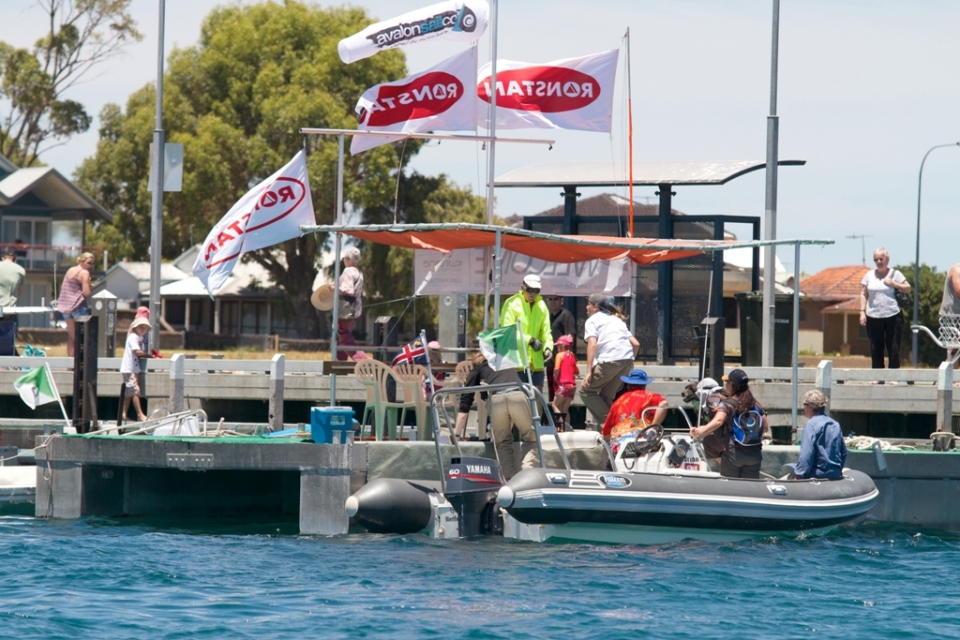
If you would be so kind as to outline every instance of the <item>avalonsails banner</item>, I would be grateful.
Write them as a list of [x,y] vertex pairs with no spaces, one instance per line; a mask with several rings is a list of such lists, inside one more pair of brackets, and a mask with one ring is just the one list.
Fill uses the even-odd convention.
[[[619,48],[602,53],[578,58],[570,58],[539,65],[502,60],[497,62],[497,116],[496,125],[498,129],[541,128],[557,128],[604,132],[611,132],[613,93]],[[477,92],[480,103],[478,110],[481,126],[489,129],[489,108],[492,93],[490,63],[479,71]]]
[[211,296],[217,292],[226,282],[242,253],[271,246],[300,236],[300,226],[317,224],[308,181],[305,151],[301,150],[289,163],[245,194],[214,227],[202,244],[192,271],[204,284]]
[[381,51],[439,38],[453,41],[469,43],[477,41],[485,31],[489,10],[486,0],[447,0],[370,26],[355,35],[342,39],[338,44],[338,52],[342,61],[347,64],[372,56]]
[[[612,296],[628,296],[631,289],[632,263],[628,258],[607,261],[599,260],[570,263],[550,262],[504,250],[501,265],[501,292],[512,294],[519,290],[523,276],[533,274],[540,276],[544,295],[586,296],[599,291]],[[483,294],[491,279],[485,277],[485,251],[481,248],[452,250],[448,253],[418,249],[414,253],[416,295],[443,295],[457,293]]]
[[[356,106],[359,130],[413,133],[428,131],[476,131],[476,101],[472,94],[476,73],[476,46],[467,50],[421,73],[396,81],[377,85],[364,92]],[[353,136],[350,151],[354,154],[401,139],[378,136]]]

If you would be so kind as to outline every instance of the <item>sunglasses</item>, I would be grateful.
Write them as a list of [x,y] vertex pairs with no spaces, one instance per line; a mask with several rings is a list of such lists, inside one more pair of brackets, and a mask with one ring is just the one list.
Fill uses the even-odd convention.
[[536,288],[532,288],[524,287],[524,291],[528,293],[535,294],[539,294],[541,290],[542,289]]
[[888,258],[884,257],[875,257],[874,260],[876,262],[881,262],[886,260]]
[[561,296],[545,296],[542,298],[546,301],[557,301],[561,300]]

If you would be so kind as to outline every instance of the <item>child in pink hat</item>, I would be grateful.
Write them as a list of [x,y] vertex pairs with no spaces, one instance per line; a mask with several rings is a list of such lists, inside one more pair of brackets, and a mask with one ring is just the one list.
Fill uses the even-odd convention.
[[553,411],[557,414],[562,414],[564,423],[570,424],[569,408],[576,392],[576,378],[578,370],[576,355],[572,349],[573,342],[570,335],[562,335],[555,342],[556,353],[554,365],[554,379],[556,386],[556,391],[553,404]]

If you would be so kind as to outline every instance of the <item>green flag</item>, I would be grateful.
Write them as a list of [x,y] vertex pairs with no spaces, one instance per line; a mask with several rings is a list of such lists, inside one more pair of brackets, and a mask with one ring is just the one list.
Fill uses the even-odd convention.
[[42,404],[57,401],[57,395],[50,380],[46,366],[42,366],[15,380],[14,386],[25,403],[33,409]]
[[481,352],[486,358],[489,365],[496,370],[521,369],[526,367],[526,349],[518,349],[518,329],[515,324],[481,333],[478,337]]

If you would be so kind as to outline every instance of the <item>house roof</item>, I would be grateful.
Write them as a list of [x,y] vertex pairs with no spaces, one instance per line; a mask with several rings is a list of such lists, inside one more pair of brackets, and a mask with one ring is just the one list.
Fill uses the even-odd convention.
[[79,189],[55,169],[51,167],[33,167],[17,170],[0,181],[0,206],[10,206],[27,193],[32,193],[54,210],[80,210],[92,212],[107,222],[112,221],[112,215],[99,204]]
[[862,287],[861,282],[868,267],[861,265],[853,266],[831,267],[801,281],[800,288],[806,295],[808,300],[830,302],[843,302],[860,296]]
[[[149,282],[151,275],[151,264],[148,262],[132,261],[122,261],[117,263],[113,266],[104,274],[104,278],[108,277],[110,273],[116,270],[124,270],[134,278],[139,281],[144,282]],[[189,277],[190,275],[170,263],[161,263],[161,282],[165,283],[184,279]]]
[[[282,290],[273,283],[272,277],[266,269],[254,261],[239,261],[234,268],[223,287],[214,296],[215,298],[257,295],[262,296],[269,293],[276,294]],[[190,274],[187,278],[162,285],[160,291],[161,297],[199,297],[206,298],[210,296],[205,286],[200,279]],[[313,288],[331,281],[326,275],[325,270],[321,269],[315,279]]]
[[[629,199],[615,194],[605,193],[577,201],[576,211],[578,216],[627,216],[629,209]],[[659,212],[659,205],[642,204],[635,201],[634,206],[634,214],[640,216],[657,216]],[[560,205],[539,213],[534,216],[564,216],[564,205]],[[684,215],[680,212],[672,209],[671,214],[676,215]]]

